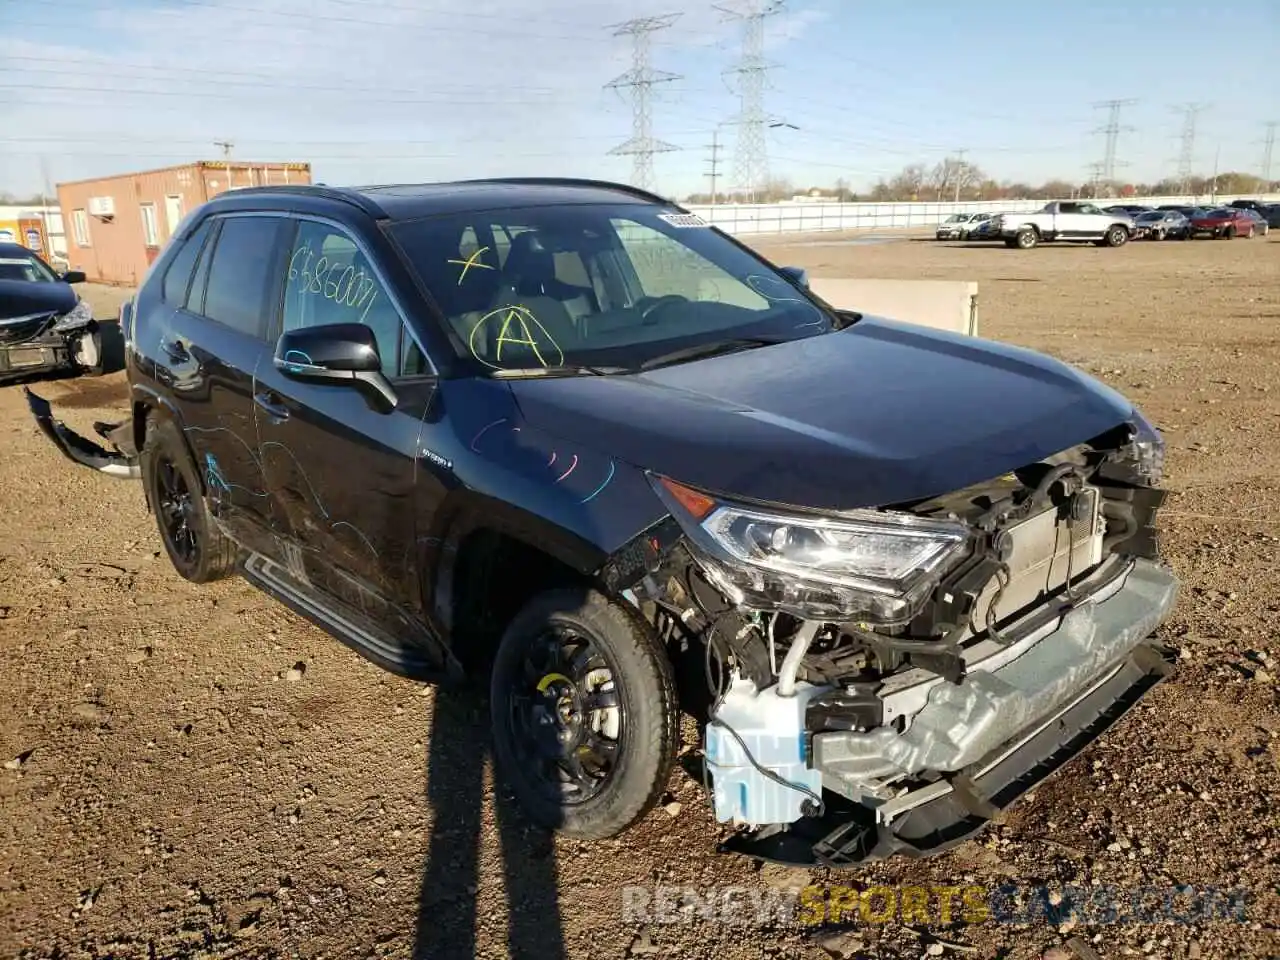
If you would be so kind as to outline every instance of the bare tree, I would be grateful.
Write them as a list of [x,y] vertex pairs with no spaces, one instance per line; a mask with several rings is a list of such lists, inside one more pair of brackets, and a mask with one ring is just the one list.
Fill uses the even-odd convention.
[[964,191],[983,179],[983,173],[977,166],[955,157],[947,157],[934,166],[930,172],[928,180],[929,186],[937,192],[937,199],[951,198],[958,201]]

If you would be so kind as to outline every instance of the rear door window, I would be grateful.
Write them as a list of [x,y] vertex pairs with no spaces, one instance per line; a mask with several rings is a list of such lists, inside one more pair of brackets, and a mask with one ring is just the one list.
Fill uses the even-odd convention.
[[276,268],[280,247],[278,242],[286,219],[279,217],[243,216],[224,219],[210,265],[202,313],[209,318],[248,335],[265,338],[269,316],[275,312],[270,306],[276,302],[278,272]]

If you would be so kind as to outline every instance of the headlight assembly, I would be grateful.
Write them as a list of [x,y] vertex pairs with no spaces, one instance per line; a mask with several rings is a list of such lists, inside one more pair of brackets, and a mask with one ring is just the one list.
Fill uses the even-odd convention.
[[78,300],[75,306],[54,323],[52,330],[56,332],[67,332],[90,324],[94,320],[92,310],[84,300]]
[[856,620],[885,625],[905,624],[915,615],[942,575],[966,549],[970,533],[964,524],[930,520],[899,512],[856,510],[830,516],[786,511],[736,503],[707,495],[665,478],[652,478],[653,486],[697,548],[694,552],[707,574],[733,601],[762,609],[782,610],[809,619]]

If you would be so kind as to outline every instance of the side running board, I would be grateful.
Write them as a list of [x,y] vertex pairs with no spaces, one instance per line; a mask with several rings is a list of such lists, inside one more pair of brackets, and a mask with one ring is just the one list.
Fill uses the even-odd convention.
[[433,651],[422,644],[400,640],[374,626],[369,620],[335,599],[322,594],[290,573],[286,568],[259,554],[253,552],[242,562],[242,572],[246,579],[363,656],[386,670],[411,679],[427,682],[461,682],[464,674],[459,663],[441,647],[438,656],[432,657]]

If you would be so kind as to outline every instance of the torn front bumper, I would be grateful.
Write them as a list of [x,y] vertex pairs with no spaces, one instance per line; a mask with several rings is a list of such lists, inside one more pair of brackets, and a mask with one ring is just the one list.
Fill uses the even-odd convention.
[[943,852],[981,829],[1000,810],[1073,757],[1105,731],[1169,671],[1170,656],[1149,636],[1173,610],[1179,583],[1165,568],[1147,560],[1125,560],[1103,570],[1087,597],[1061,610],[1036,611],[1004,631],[1005,644],[982,658],[958,685],[908,676],[884,695],[886,724],[868,732],[826,731],[812,736],[811,764],[821,771],[829,802],[824,817],[804,819],[772,833],[740,834],[725,843],[725,849],[789,863],[849,865],[898,853],[917,856]]
[[127,420],[115,424],[95,423],[98,434],[116,447],[116,451],[109,450],[71,430],[53,416],[49,402],[27,388],[23,388],[29,407],[40,429],[68,459],[79,464],[112,476],[136,480],[141,474],[133,439],[132,422]]

